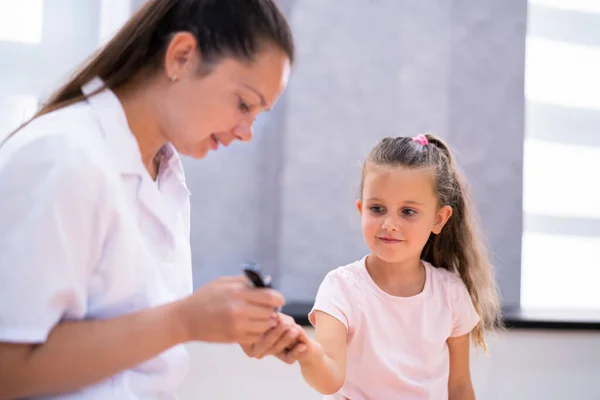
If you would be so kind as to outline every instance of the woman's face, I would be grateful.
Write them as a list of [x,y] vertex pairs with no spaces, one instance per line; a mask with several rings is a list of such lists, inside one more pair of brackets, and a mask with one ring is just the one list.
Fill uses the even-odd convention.
[[[165,68],[169,78],[175,77],[174,81],[169,82],[160,108],[163,112],[160,117],[162,133],[180,153],[197,159],[205,157],[210,150],[216,150],[221,146],[227,146],[235,140],[248,141],[252,138],[252,125],[258,113],[270,109],[286,87],[290,71],[290,62],[286,54],[275,46],[265,46],[261,52],[257,53],[253,62],[249,64],[230,57],[224,58],[211,67],[204,66],[197,51],[195,38],[189,34],[183,33],[175,36],[167,50]],[[207,69],[207,74],[201,75],[202,68]]]

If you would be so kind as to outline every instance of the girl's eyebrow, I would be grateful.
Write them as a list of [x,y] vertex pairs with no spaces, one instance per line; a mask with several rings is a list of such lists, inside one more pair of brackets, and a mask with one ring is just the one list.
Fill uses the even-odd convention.
[[406,204],[419,205],[424,206],[424,204],[413,200],[409,200],[404,202]]
[[[409,200],[402,202],[407,205],[417,205],[424,206],[424,204],[413,200]],[[380,202],[382,201],[378,198],[374,197],[370,198],[367,198],[366,201],[369,201]]]

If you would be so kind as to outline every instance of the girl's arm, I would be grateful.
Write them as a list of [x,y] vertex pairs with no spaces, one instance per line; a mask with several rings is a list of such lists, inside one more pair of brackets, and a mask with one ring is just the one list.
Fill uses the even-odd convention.
[[333,394],[340,390],[345,380],[346,363],[347,330],[344,324],[337,319],[326,313],[319,311],[315,311],[315,318],[316,340],[311,340],[304,331],[301,334],[300,342],[306,344],[306,350],[300,356],[298,360],[300,364],[303,377],[309,385],[322,394]]
[[448,388],[449,394],[449,400],[475,400],[475,395],[470,374],[470,333],[462,336],[449,338],[447,341],[449,349],[450,369]]

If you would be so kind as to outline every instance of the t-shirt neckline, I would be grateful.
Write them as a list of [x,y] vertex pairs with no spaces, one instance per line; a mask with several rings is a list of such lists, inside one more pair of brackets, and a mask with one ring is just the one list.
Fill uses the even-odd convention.
[[392,295],[386,292],[378,286],[369,273],[366,266],[366,261],[369,255],[365,255],[360,262],[360,272],[371,288],[376,291],[379,295],[384,297],[393,301],[405,303],[408,302],[416,301],[427,295],[430,289],[431,283],[431,265],[422,259],[421,262],[425,269],[425,283],[422,291],[419,293],[412,296],[405,297]]

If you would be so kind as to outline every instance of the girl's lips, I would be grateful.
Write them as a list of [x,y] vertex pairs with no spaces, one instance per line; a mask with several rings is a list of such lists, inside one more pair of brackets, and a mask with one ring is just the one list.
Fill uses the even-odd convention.
[[402,240],[390,237],[378,237],[378,239],[385,243],[389,243],[391,244],[396,243],[400,243],[404,241]]

